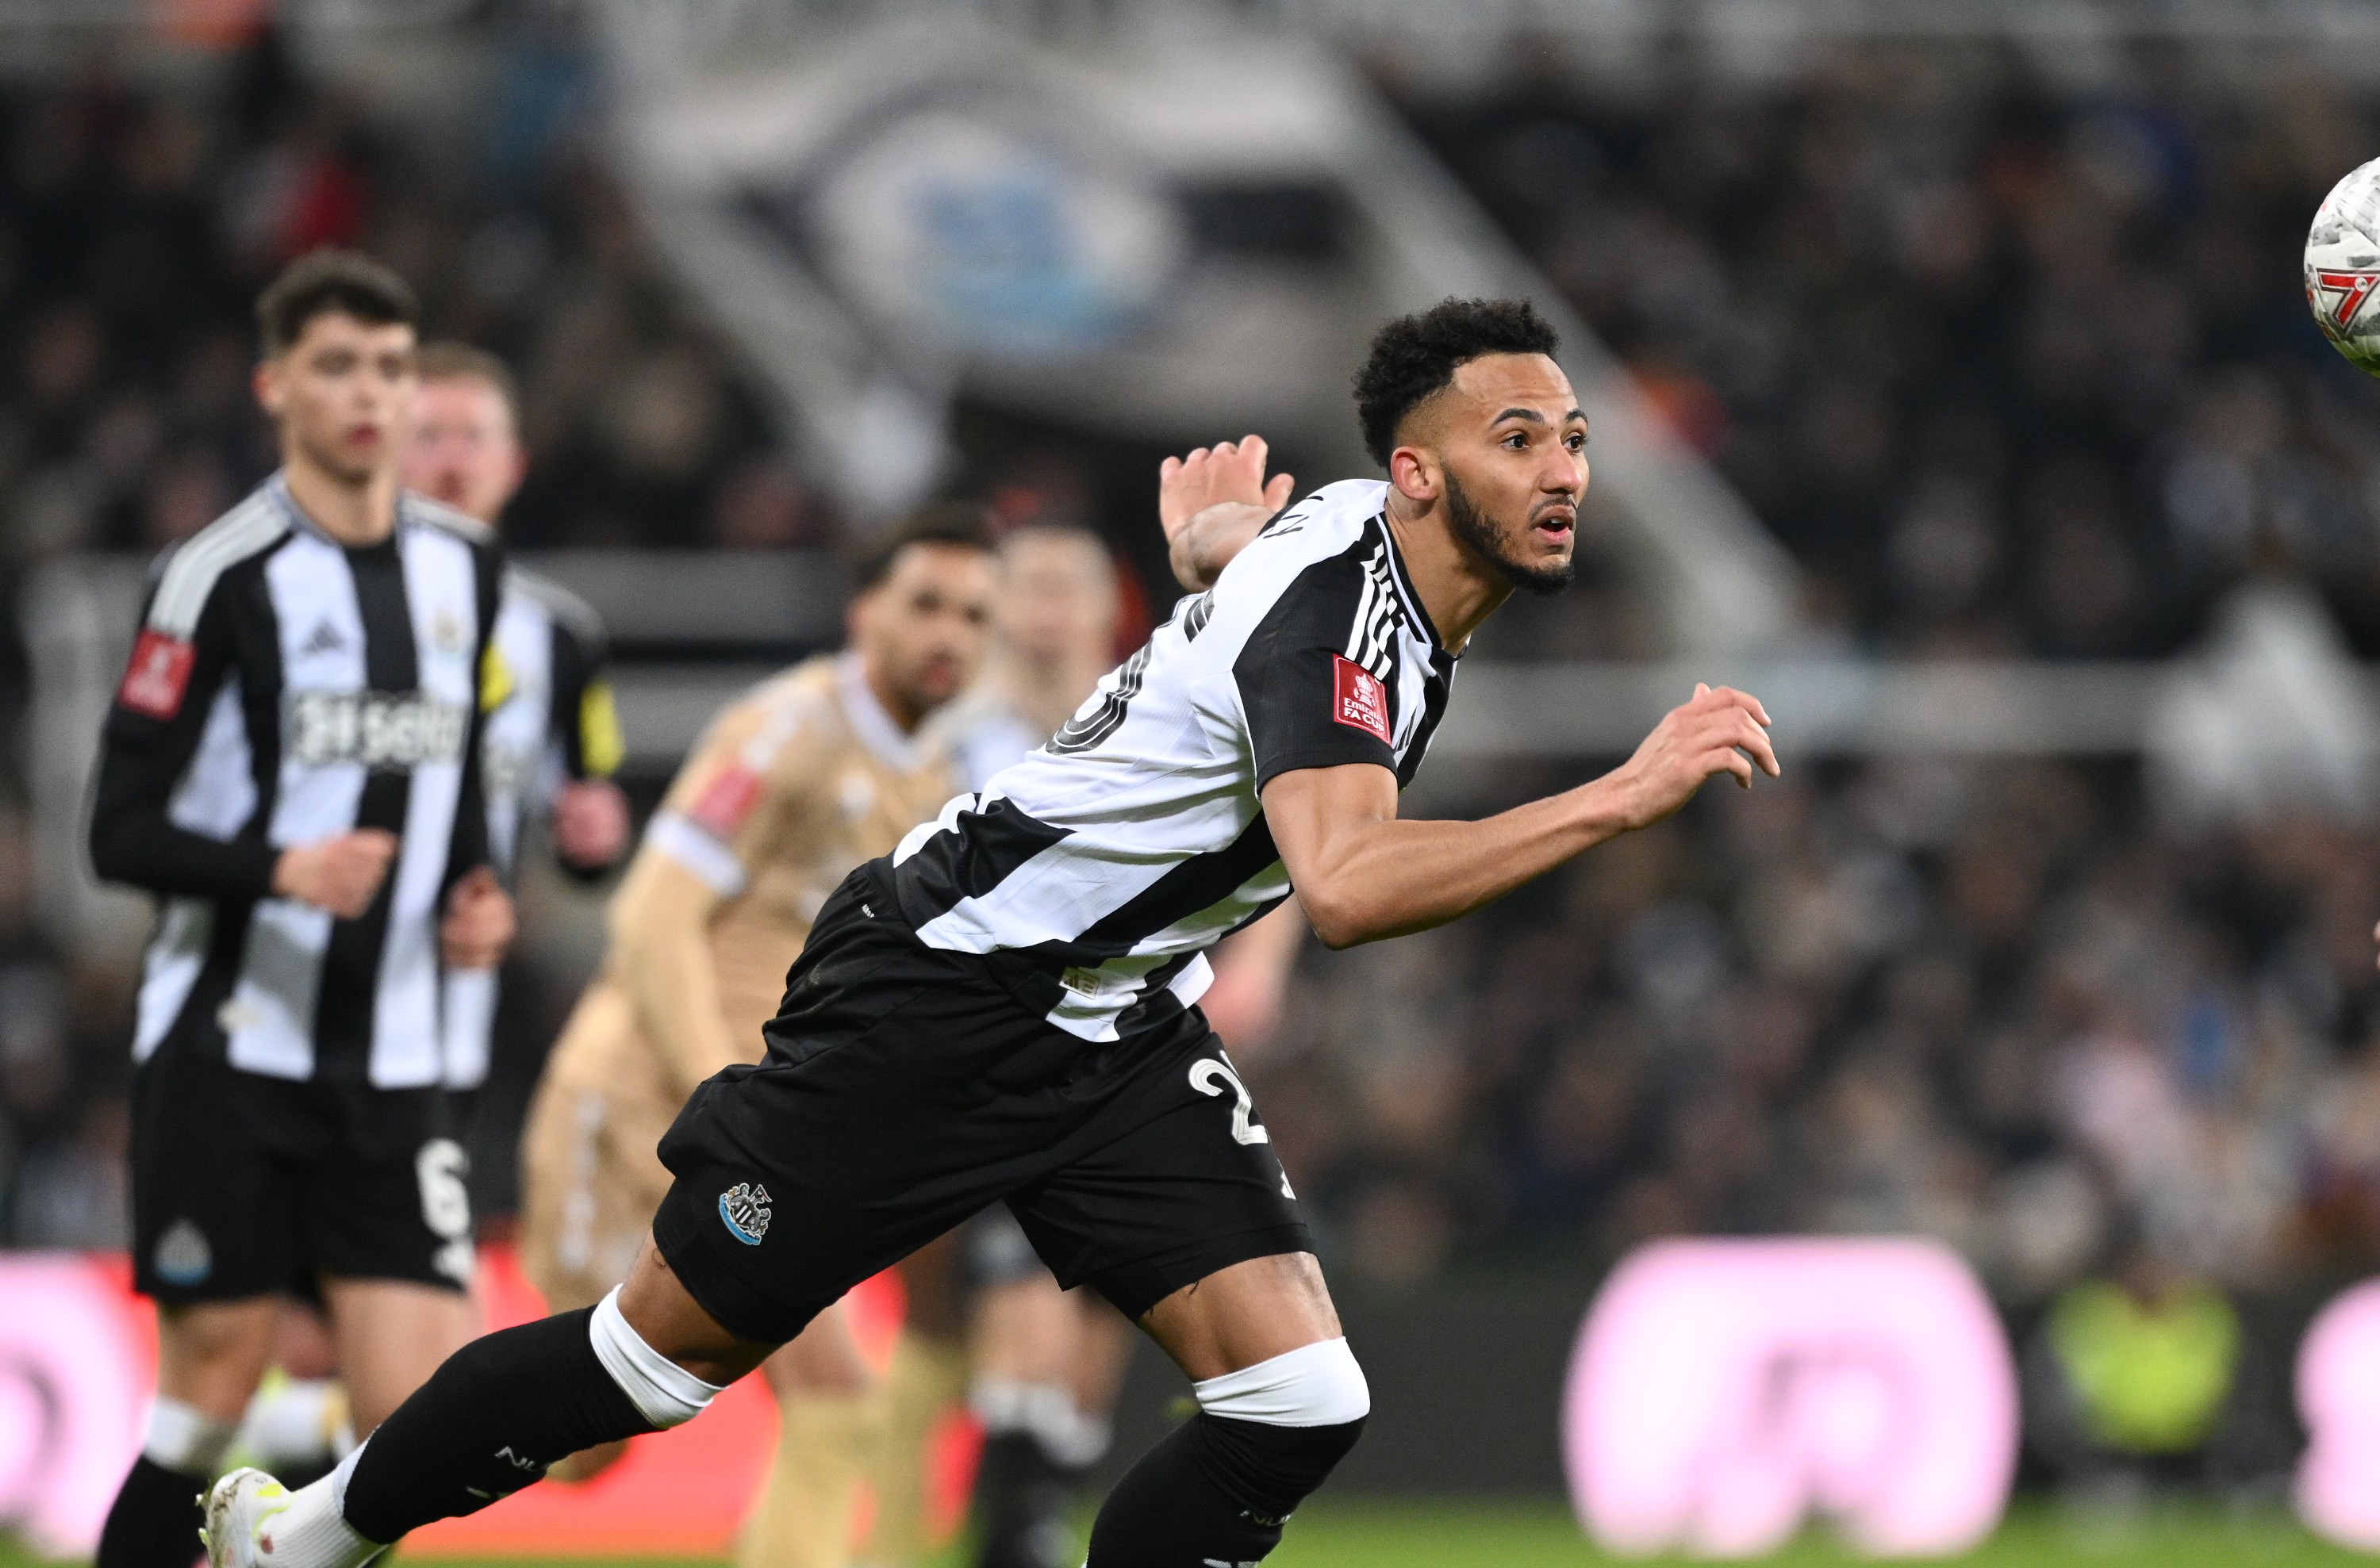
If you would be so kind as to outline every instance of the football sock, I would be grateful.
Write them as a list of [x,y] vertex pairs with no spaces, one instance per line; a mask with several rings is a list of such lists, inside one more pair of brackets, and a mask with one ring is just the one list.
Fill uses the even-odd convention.
[[93,1568],[187,1568],[200,1553],[198,1532],[203,1522],[203,1506],[199,1501],[233,1440],[234,1427],[214,1421],[187,1404],[160,1396],[152,1405],[141,1452],[122,1484],[103,1525]]
[[1107,1500],[1095,1522],[1087,1568],[1235,1568],[1262,1561],[1278,1543],[1289,1516],[1354,1446],[1369,1414],[1368,1389],[1344,1338],[1314,1343],[1250,1367],[1193,1384],[1201,1411],[1136,1463]]
[[737,1568],[839,1568],[850,1561],[855,1509],[860,1484],[881,1437],[885,1405],[874,1391],[858,1394],[798,1393],[780,1399],[780,1441],[762,1493],[746,1524],[736,1555]]
[[698,1413],[717,1391],[648,1347],[618,1312],[615,1290],[602,1304],[487,1334],[460,1349],[388,1417],[357,1453],[343,1502],[346,1519],[368,1540],[389,1543],[431,1520],[470,1514],[540,1478],[549,1464],[596,1444],[677,1425]]
[[257,1536],[256,1559],[266,1568],[359,1568],[386,1549],[362,1535],[344,1516],[343,1507],[348,1482],[361,1456],[361,1449],[353,1452],[321,1480],[290,1492],[286,1502]]
[[965,1354],[954,1341],[903,1331],[883,1380],[884,1428],[872,1478],[878,1504],[864,1561],[888,1568],[910,1568],[926,1555],[927,1442],[938,1419],[961,1398],[965,1387]]
[[1086,1568],[1208,1568],[1216,1563],[1238,1565],[1260,1562],[1278,1545],[1290,1514],[1321,1482],[1359,1437],[1364,1419],[1327,1426],[1294,1428],[1219,1417],[1201,1411],[1142,1457],[1111,1492],[1095,1520]]
[[291,1379],[276,1376],[249,1401],[234,1449],[258,1466],[287,1481],[294,1472],[324,1473],[355,1446],[344,1386],[335,1379]]
[[986,1433],[971,1509],[977,1536],[976,1568],[1077,1568],[1074,1518],[1089,1470],[1108,1447],[1107,1423],[1085,1417],[1076,1409],[1072,1390],[1057,1385],[980,1378],[970,1391],[969,1404]]

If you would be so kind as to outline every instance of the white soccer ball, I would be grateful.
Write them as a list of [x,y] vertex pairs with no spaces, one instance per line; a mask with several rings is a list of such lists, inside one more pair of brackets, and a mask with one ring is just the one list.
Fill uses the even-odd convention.
[[2303,251],[2303,280],[2308,304],[2321,331],[2348,360],[2367,373],[2380,377],[2380,158],[2353,169],[2334,187],[2315,214]]

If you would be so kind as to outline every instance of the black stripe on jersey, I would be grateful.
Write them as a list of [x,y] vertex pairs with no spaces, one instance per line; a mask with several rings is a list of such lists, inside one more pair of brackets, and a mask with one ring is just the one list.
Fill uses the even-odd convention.
[[[317,1000],[314,1035],[318,1079],[368,1081],[381,957],[390,919],[396,867],[394,862],[372,904],[355,921],[334,921],[323,957]],[[374,546],[346,550],[365,637],[365,689],[382,693],[407,693],[419,687],[419,663],[398,539],[394,537]],[[367,772],[352,824],[355,829],[378,828],[403,836],[413,782],[410,769],[374,769]]]
[[1177,995],[1167,987],[1201,955],[1199,951],[1181,953],[1157,968],[1147,977],[1141,996],[1119,1014],[1113,1023],[1119,1036],[1128,1036],[1161,1022],[1172,1015],[1186,1010]]
[[968,899],[986,895],[1029,860],[1068,837],[1068,831],[1038,821],[1004,798],[990,802],[978,811],[964,812],[958,818],[958,830],[933,833],[914,855],[895,867],[893,875],[904,918],[914,926],[923,926]]
[[1280,858],[1266,818],[1259,812],[1233,843],[1220,851],[1195,855],[1181,862],[1154,883],[1085,931],[1073,946],[1090,961],[1129,953],[1141,941],[1226,899],[1236,889],[1274,864]]
[[[214,592],[215,612],[227,616],[237,645],[231,667],[241,682],[240,697],[257,804],[237,837],[260,842],[267,839],[276,803],[281,767],[284,681],[279,615],[264,574],[271,559],[296,536],[286,533],[272,548],[224,572]],[[218,900],[208,951],[200,974],[160,1049],[169,1048],[192,1019],[212,1020],[231,996],[243,967],[254,904]]]

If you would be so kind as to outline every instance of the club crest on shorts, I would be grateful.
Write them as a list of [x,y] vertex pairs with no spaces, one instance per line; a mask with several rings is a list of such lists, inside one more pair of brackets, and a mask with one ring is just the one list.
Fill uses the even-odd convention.
[[771,1216],[771,1199],[764,1186],[751,1183],[739,1183],[721,1195],[719,1209],[722,1221],[736,1239],[747,1245],[758,1246],[763,1241]]
[[192,1286],[203,1282],[212,1272],[212,1249],[205,1236],[194,1223],[186,1217],[176,1219],[159,1238],[152,1255],[152,1266],[158,1278],[173,1285]]

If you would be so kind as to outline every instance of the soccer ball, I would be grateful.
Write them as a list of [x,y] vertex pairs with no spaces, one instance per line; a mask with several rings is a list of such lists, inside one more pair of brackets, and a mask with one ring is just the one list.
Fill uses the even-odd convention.
[[2321,331],[2348,360],[2368,374],[2380,376],[2380,300],[2373,297],[2380,293],[2380,159],[2353,169],[2335,186],[2316,211],[2303,251],[2303,280],[2308,304]]

